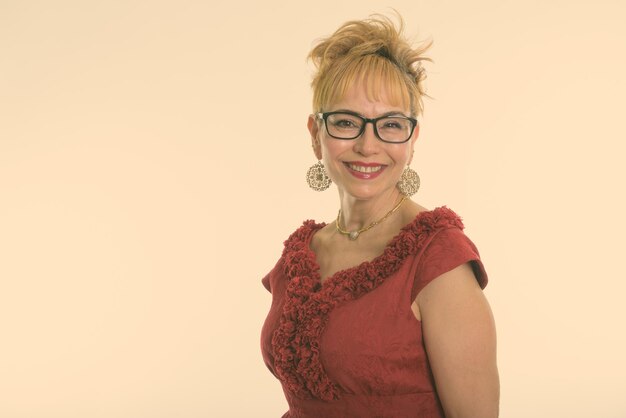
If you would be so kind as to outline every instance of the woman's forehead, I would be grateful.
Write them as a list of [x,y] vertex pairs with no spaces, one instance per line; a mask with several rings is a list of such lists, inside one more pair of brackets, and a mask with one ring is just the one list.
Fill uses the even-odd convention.
[[382,113],[391,111],[410,112],[410,105],[406,99],[408,92],[402,90],[402,86],[394,86],[388,83],[384,83],[381,79],[364,79],[354,82],[346,86],[344,91],[335,91],[331,98],[333,100],[327,107],[335,109],[339,108],[356,110],[360,109],[365,110],[369,110],[375,113]]

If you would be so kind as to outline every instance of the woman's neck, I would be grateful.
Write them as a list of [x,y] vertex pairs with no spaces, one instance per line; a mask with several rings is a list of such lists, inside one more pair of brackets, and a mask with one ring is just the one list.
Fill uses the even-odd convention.
[[398,204],[402,198],[401,193],[395,188],[387,192],[380,195],[375,198],[365,200],[356,198],[345,193],[340,192],[341,215],[339,221],[344,230],[353,231],[359,230],[382,218]]

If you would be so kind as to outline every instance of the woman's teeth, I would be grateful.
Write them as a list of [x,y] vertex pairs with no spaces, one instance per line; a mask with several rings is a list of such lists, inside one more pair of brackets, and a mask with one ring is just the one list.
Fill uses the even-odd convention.
[[349,168],[355,171],[361,172],[364,173],[371,173],[379,171],[382,169],[382,166],[364,166],[358,165],[348,164]]

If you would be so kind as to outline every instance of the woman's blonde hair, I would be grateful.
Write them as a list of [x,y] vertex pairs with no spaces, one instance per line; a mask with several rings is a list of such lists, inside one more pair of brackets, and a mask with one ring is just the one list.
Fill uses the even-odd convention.
[[426,76],[422,61],[433,61],[422,54],[432,45],[432,41],[414,49],[403,35],[404,23],[398,14],[398,27],[387,17],[380,15],[373,15],[366,19],[346,22],[331,36],[320,41],[310,52],[308,58],[312,60],[317,70],[311,83],[313,91],[313,112],[323,111],[330,105],[340,100],[352,85],[363,83],[368,99],[380,100],[381,87],[385,87],[390,99],[409,108],[414,117],[423,113],[423,96],[427,96],[424,91],[423,82]]

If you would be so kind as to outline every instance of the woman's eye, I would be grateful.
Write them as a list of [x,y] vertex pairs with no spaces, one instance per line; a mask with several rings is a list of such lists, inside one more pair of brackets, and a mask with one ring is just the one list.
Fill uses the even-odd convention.
[[351,128],[356,127],[356,125],[353,121],[345,119],[343,120],[339,120],[334,123],[337,127],[346,128]]
[[389,122],[384,122],[386,123],[382,126],[386,129],[402,129],[402,127],[400,123],[395,121],[387,121]]

